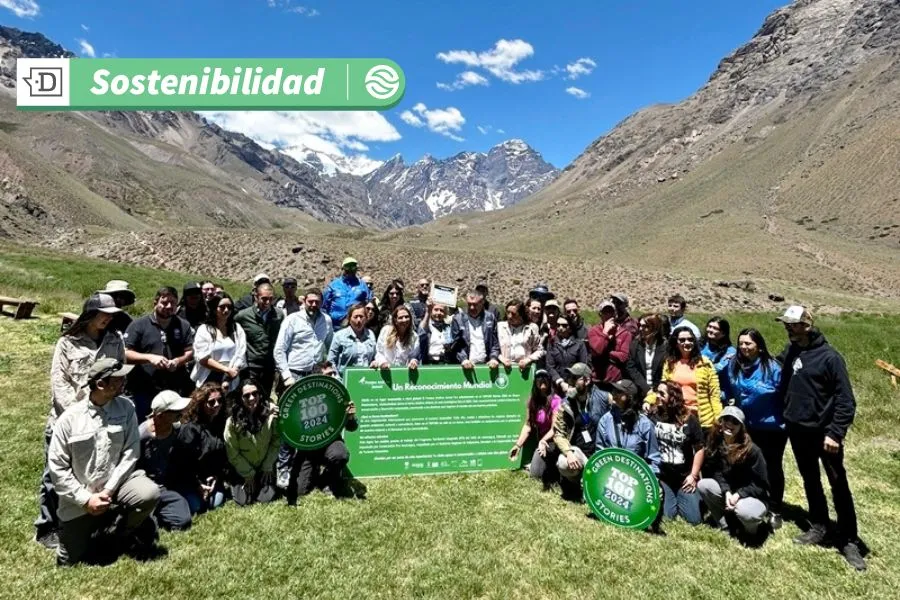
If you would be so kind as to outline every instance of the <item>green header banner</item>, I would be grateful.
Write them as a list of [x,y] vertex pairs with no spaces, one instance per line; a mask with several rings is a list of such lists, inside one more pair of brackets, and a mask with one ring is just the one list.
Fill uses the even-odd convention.
[[405,92],[405,75],[395,61],[379,58],[324,59],[248,59],[40,58],[36,59],[18,58],[17,63],[17,107],[30,110],[385,110],[399,104]]
[[596,452],[590,458],[584,468],[582,477],[585,498],[593,513],[601,520],[620,527],[635,529],[645,529],[653,523],[661,507],[661,491],[657,478],[648,464],[636,454],[627,450],[616,448],[608,448]]
[[508,372],[502,368],[493,372],[485,365],[466,372],[459,366],[432,366],[412,371],[406,368],[383,370],[352,368],[345,371],[344,382],[356,407],[359,430],[345,433],[344,439],[350,452],[350,468],[356,477],[420,475],[514,469],[521,467],[521,461],[510,462],[508,454],[521,429],[532,384],[530,368],[524,375],[516,368]]

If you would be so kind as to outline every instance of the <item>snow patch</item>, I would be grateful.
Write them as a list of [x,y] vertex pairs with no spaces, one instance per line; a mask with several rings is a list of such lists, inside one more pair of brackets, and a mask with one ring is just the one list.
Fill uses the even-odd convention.
[[[438,216],[439,214],[445,214],[447,208],[452,208],[458,201],[456,194],[449,190],[444,189],[429,195],[424,201],[434,216]],[[440,209],[446,209],[443,211]]]

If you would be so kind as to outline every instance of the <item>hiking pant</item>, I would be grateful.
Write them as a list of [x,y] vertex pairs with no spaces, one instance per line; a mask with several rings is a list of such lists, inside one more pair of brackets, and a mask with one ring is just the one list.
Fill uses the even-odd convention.
[[[319,469],[323,468],[322,483],[330,487],[335,496],[341,495],[343,491],[343,472],[349,461],[349,452],[343,440],[339,438],[323,449],[312,451],[297,451],[293,466],[291,479],[296,478],[296,497],[302,496],[311,492],[317,482]],[[289,492],[289,496],[295,495]],[[292,486],[288,486],[290,491]]]
[[[116,536],[123,539],[140,527],[153,512],[160,498],[160,488],[144,474],[133,475],[120,486],[112,501],[118,506],[114,510],[113,523]],[[82,560],[88,552],[94,549],[94,536],[100,528],[110,524],[108,518],[104,518],[110,511],[103,515],[95,516],[87,514],[61,523],[57,553],[57,560],[59,565],[72,565]]]
[[550,442],[547,445],[546,457],[541,457],[536,449],[533,455],[529,467],[529,473],[531,477],[541,480],[545,485],[549,485],[555,482],[559,479],[559,473],[557,467],[557,462],[559,454],[554,443]]
[[192,514],[188,500],[182,495],[175,491],[160,486],[159,500],[153,513],[154,518],[159,527],[171,531],[181,531],[189,529],[192,523]]
[[576,446],[571,447],[582,464],[582,468],[575,470],[570,468],[566,459],[566,455],[560,454],[557,460],[557,468],[561,477],[573,483],[580,483],[583,467],[585,465],[588,459],[582,450]]
[[783,430],[754,430],[747,430],[752,440],[760,449],[763,454],[767,468],[767,473],[770,486],[770,506],[773,512],[780,513],[782,509],[785,485],[785,478],[783,466],[783,457],[788,438],[787,432]]
[[[740,499],[735,506],[734,513],[744,530],[749,534],[755,534],[759,526],[766,522],[768,510],[764,502],[752,497],[746,497]],[[697,491],[707,506],[712,517],[718,522],[724,517],[726,502],[725,495],[716,479],[706,478],[700,480],[697,486]]]
[[825,527],[829,526],[829,518],[827,502],[821,480],[819,465],[821,461],[830,485],[837,519],[837,532],[840,545],[858,540],[857,520],[854,503],[843,462],[844,456],[843,443],[835,455],[824,452],[825,431],[794,426],[788,424],[788,434],[799,471],[802,477],[809,508],[809,516],[811,524]]
[[46,427],[44,434],[44,464],[39,491],[39,515],[34,524],[36,531],[36,537],[39,538],[51,532],[59,529],[60,525],[57,516],[58,498],[51,479],[47,460],[49,445],[52,435],[52,427]]

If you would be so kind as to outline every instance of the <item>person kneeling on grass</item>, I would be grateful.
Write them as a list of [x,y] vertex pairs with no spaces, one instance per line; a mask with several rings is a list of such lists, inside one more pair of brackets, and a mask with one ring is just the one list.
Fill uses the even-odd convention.
[[165,486],[168,477],[171,452],[178,432],[175,426],[190,403],[190,398],[180,396],[176,391],[164,390],[155,396],[151,404],[151,416],[139,425],[140,441],[140,455],[137,467],[144,470],[147,476],[160,487],[160,499],[154,511],[153,516],[157,524],[164,529],[178,531],[189,529],[192,523],[190,506],[186,498],[177,492]]
[[752,441],[745,428],[745,416],[741,410],[730,405],[723,410],[709,436],[705,450],[704,469],[705,478],[698,483],[697,488],[709,510],[710,516],[720,529],[734,531],[747,534],[758,543],[762,542],[767,534],[769,489],[766,463],[762,451]]
[[685,404],[680,386],[672,381],[659,383],[656,394],[657,400],[655,407],[655,428],[661,456],[659,480],[664,496],[663,511],[666,518],[673,519],[680,515],[684,520],[693,525],[699,524],[702,520],[699,496],[696,489],[704,459],[703,437],[698,418]]
[[552,415],[560,406],[563,399],[553,393],[550,375],[546,370],[538,370],[535,374],[531,393],[527,407],[526,421],[517,440],[509,454],[510,460],[515,460],[518,456],[521,449],[531,436],[533,431],[538,441],[536,450],[528,467],[530,475],[544,482],[545,487],[549,487],[558,477],[555,467],[556,463],[556,449],[553,443]]
[[[365,486],[361,486],[355,481],[347,468],[349,461],[349,452],[341,436],[322,449],[307,451],[298,451],[291,471],[289,475],[286,493],[288,504],[295,504],[298,497],[309,494],[315,487],[329,487],[336,498],[351,498],[355,494],[360,498],[365,497]],[[346,406],[347,418],[344,429],[351,432],[358,430],[355,405],[351,402]],[[333,367],[328,363],[320,369],[324,375],[327,369]]]
[[608,408],[604,400],[590,393],[591,369],[586,363],[577,363],[564,370],[567,378],[567,396],[553,415],[553,443],[559,452],[557,467],[561,477],[560,484],[563,498],[568,500],[582,502],[581,475],[588,458],[596,451],[594,438],[600,418]]
[[243,382],[240,398],[235,399],[230,415],[226,423],[224,435],[226,449],[229,461],[239,477],[244,480],[231,486],[232,496],[236,503],[242,506],[256,502],[265,503],[270,501],[275,497],[274,478],[275,462],[277,458],[281,440],[277,428],[278,407],[262,398],[259,388],[253,379]]
[[[645,415],[641,413],[642,400],[639,396],[639,389],[634,382],[627,380],[620,380],[610,384],[611,407],[600,419],[597,428],[595,445],[597,451],[609,448],[619,448],[633,452],[647,463],[655,475],[659,476],[661,458],[653,422]],[[659,518],[652,524],[652,531],[659,532]]]
[[88,374],[89,397],[67,408],[56,422],[48,450],[48,464],[52,483],[59,499],[58,512],[61,528],[57,550],[57,565],[67,566],[80,562],[101,548],[116,551],[124,550],[141,556],[156,550],[157,531],[150,516],[159,500],[159,488],[140,470],[135,470],[140,450],[140,439],[134,405],[130,400],[120,395],[127,375],[133,368],[112,358],[102,358],[94,362]]

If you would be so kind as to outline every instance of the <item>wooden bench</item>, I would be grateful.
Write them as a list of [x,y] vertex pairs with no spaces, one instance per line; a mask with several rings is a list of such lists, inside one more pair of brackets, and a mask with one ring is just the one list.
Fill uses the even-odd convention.
[[[40,303],[36,301],[20,299],[0,296],[0,314],[11,316],[15,319],[26,319],[31,318],[34,307]],[[4,312],[2,307],[7,306],[16,306],[16,312],[13,314]]]
[[61,317],[60,333],[64,332],[77,320],[79,315],[74,313],[68,312],[61,312],[57,315]]

